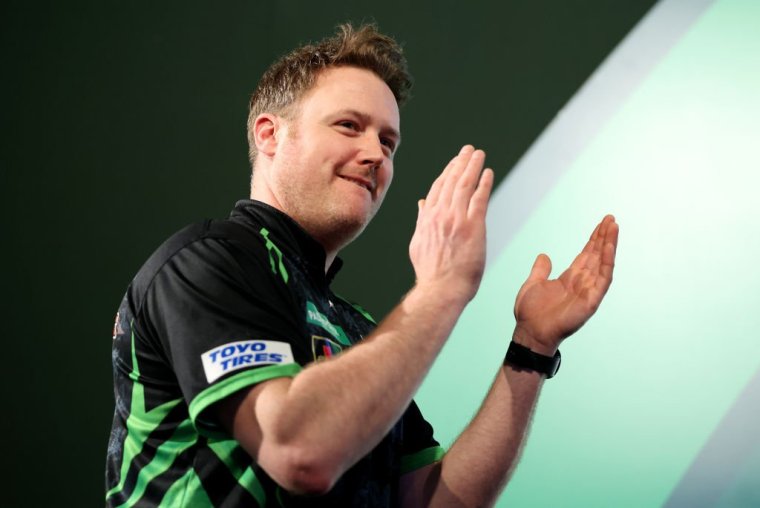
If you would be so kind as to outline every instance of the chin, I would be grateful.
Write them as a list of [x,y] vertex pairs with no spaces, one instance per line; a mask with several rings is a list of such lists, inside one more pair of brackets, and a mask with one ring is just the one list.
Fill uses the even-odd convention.
[[369,223],[369,219],[365,215],[360,218],[353,216],[343,216],[341,217],[333,217],[321,236],[323,245],[329,250],[339,250],[349,244],[361,234]]

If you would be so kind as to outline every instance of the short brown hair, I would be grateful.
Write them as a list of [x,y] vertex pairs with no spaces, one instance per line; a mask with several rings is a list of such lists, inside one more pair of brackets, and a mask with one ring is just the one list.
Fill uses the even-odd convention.
[[308,44],[300,47],[280,58],[265,71],[250,99],[247,125],[249,148],[249,158],[253,166],[256,155],[256,148],[253,133],[253,122],[258,115],[265,112],[289,116],[292,112],[287,110],[310,90],[320,72],[330,67],[351,66],[367,69],[373,72],[388,85],[400,107],[408,98],[412,83],[412,79],[407,69],[407,63],[401,47],[394,39],[379,32],[374,24],[365,24],[355,29],[349,22],[338,26],[335,35],[324,39],[315,44]]

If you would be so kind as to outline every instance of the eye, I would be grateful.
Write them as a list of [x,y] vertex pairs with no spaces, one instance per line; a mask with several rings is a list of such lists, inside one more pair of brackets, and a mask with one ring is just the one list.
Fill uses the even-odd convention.
[[383,138],[379,139],[382,145],[388,147],[392,154],[395,148],[395,143],[392,139],[383,137]]
[[359,129],[358,125],[356,122],[349,120],[343,120],[339,122],[338,123],[339,126],[350,130],[354,130],[355,131]]

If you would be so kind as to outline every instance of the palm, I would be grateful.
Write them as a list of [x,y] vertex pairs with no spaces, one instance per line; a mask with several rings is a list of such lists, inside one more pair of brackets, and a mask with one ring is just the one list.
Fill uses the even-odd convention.
[[583,250],[566,270],[556,279],[548,280],[551,269],[551,262],[546,255],[539,255],[528,278],[518,293],[515,305],[515,315],[518,327],[539,342],[551,346],[558,346],[560,341],[579,329],[596,311],[611,283],[618,235],[618,227],[612,216],[607,216],[596,228]]

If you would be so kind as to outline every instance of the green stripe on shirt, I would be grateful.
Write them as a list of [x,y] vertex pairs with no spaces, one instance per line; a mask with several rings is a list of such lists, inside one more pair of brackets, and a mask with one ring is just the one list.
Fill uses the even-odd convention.
[[272,365],[243,371],[205,389],[196,396],[189,405],[189,412],[191,419],[200,430],[197,419],[200,414],[211,405],[244,388],[267,380],[279,377],[292,377],[301,371],[301,366],[295,363]]
[[441,460],[445,454],[445,450],[439,446],[434,446],[419,451],[413,454],[403,456],[401,459],[401,474],[405,474],[420,468],[431,464]]

